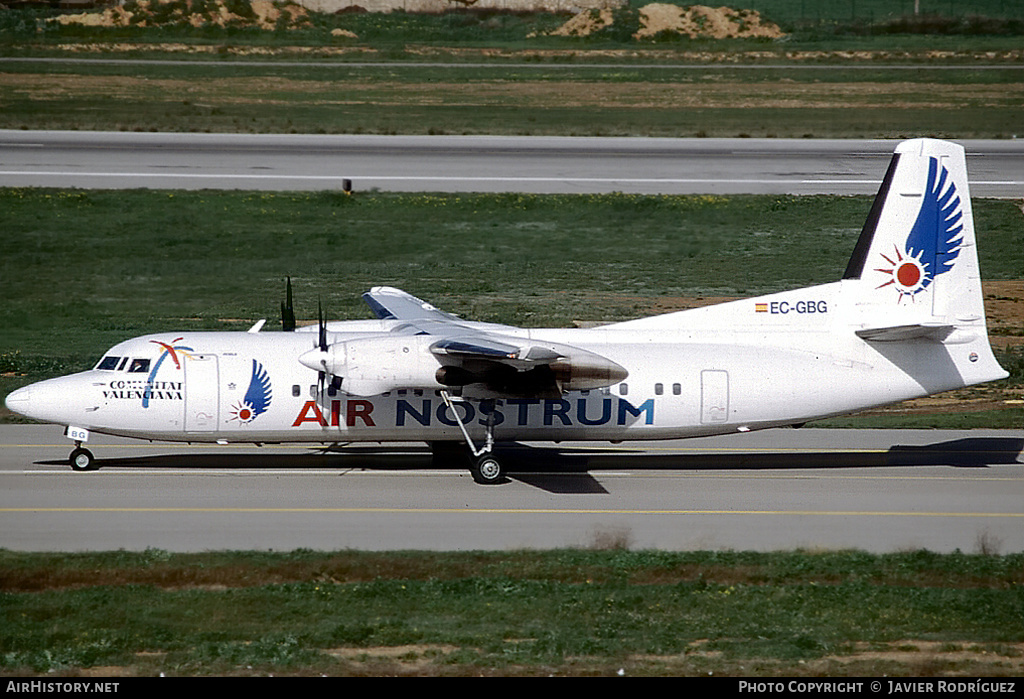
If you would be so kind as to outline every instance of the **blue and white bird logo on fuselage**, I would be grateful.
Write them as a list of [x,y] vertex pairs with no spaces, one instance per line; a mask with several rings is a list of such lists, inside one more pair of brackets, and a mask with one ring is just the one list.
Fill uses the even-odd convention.
[[938,158],[929,158],[928,180],[920,210],[902,251],[895,245],[893,258],[881,253],[881,257],[891,266],[874,270],[890,277],[877,288],[893,286],[898,293],[898,301],[908,298],[912,299],[918,294],[928,288],[937,276],[950,270],[958,257],[963,234],[962,207],[955,185],[949,178],[949,171],[938,164]]
[[272,397],[271,383],[268,374],[263,366],[254,359],[252,363],[252,375],[251,380],[243,400],[235,404],[231,410],[231,420],[245,424],[251,422],[269,408]]

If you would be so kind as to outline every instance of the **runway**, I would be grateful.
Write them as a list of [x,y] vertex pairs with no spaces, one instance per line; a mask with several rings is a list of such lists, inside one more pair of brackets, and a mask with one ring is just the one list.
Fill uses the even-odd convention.
[[[276,135],[18,131],[0,130],[0,186],[289,190],[341,190],[346,179],[355,190],[478,192],[700,194],[875,194],[897,140],[599,138],[455,136]],[[1024,192],[1024,141],[975,140],[962,142],[967,150],[972,192],[975,196],[1019,198]]]
[[1024,431],[982,431],[780,430],[695,440],[613,445],[603,443],[516,445],[507,452],[510,480],[499,486],[478,486],[463,469],[434,465],[424,444],[344,448],[324,454],[306,446],[196,446],[148,443],[96,436],[89,443],[102,470],[76,474],[64,463],[71,446],[56,426],[1,425],[0,438],[0,547],[19,550],[140,550],[151,547],[175,551],[244,549],[489,550],[620,545],[668,550],[724,549],[751,550],[856,548],[874,552],[920,549],[973,552],[985,547],[1004,553],[1024,551]]

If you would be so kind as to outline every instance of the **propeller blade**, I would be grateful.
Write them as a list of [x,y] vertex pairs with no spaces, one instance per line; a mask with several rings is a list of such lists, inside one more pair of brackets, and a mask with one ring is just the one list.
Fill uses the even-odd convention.
[[324,320],[321,301],[318,298],[318,320],[319,336],[318,341],[320,350],[326,352],[328,348],[327,341],[327,332]]
[[296,327],[296,323],[293,306],[293,302],[292,287],[290,277],[287,277],[286,288],[286,300],[282,302],[281,307],[282,329],[286,332],[294,331]]
[[[328,349],[327,340],[327,332],[322,309],[322,302],[318,297],[318,345],[321,352],[326,353]],[[318,372],[319,388],[319,397],[324,401],[325,391],[326,371],[322,370]]]

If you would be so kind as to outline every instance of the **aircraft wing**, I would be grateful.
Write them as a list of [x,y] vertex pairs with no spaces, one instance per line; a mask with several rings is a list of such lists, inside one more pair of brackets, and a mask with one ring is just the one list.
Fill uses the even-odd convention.
[[464,395],[477,393],[483,397],[521,396],[554,397],[568,390],[601,388],[622,381],[629,374],[623,367],[602,356],[580,348],[530,337],[520,329],[511,326],[465,321],[403,291],[390,287],[375,287],[362,296],[378,318],[397,321],[390,332],[362,338],[347,339],[305,354],[299,360],[305,365],[340,378],[342,390],[355,395],[370,395],[403,388],[434,389],[441,387],[463,387]]
[[378,286],[363,294],[364,299],[378,319],[425,320],[434,320],[446,322],[459,322],[458,316],[441,311],[432,305],[399,289],[385,286]]

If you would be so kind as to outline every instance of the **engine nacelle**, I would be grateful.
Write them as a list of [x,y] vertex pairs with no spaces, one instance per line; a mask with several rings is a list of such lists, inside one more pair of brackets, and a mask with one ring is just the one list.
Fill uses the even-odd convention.
[[553,362],[549,366],[555,378],[563,390],[590,390],[602,388],[621,382],[628,377],[628,371],[616,363],[602,356],[583,350],[575,349],[568,359]]
[[305,366],[341,379],[341,390],[353,395],[370,396],[400,389],[432,390],[481,384],[489,390],[510,395],[557,395],[565,391],[602,388],[624,380],[628,374],[624,368],[602,356],[577,348],[554,344],[533,344],[513,350],[500,359],[474,354],[474,348],[453,350],[457,343],[451,344],[440,355],[437,349],[438,337],[430,335],[403,335],[384,333],[333,343],[324,351],[313,349],[298,359]]
[[455,387],[459,387],[480,381],[480,376],[458,366],[442,366],[436,371],[435,376],[436,381],[444,386]]
[[353,395],[369,396],[403,388],[432,390],[446,387],[435,378],[441,364],[430,351],[428,346],[437,338],[421,335],[405,335],[383,334],[375,336],[344,341],[329,345],[326,351],[314,350],[301,356],[300,362],[311,369],[322,371],[342,379],[341,390]]

